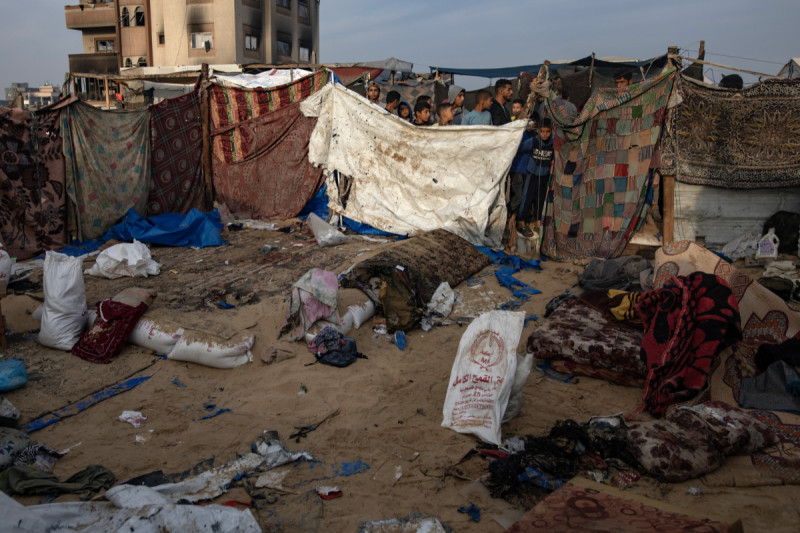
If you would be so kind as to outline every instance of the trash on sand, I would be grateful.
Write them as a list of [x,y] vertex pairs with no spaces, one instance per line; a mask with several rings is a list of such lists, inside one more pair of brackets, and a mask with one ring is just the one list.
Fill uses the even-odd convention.
[[[443,409],[442,425],[461,433],[471,433],[486,442],[501,445],[501,424],[504,418],[514,386],[520,381],[524,384],[524,380],[517,378],[518,365],[523,373],[526,365],[519,365],[516,351],[523,328],[524,312],[492,311],[483,314],[470,324],[461,339],[452,368]],[[533,356],[528,356],[528,366]]]
[[233,411],[229,408],[221,408],[214,411],[214,412],[200,418],[198,419],[200,420],[204,420],[208,419],[213,418],[221,414]]
[[261,361],[266,364],[272,364],[281,362],[296,357],[296,354],[290,351],[283,349],[273,347],[269,347],[260,357]]
[[518,481],[523,482],[528,482],[534,485],[550,491],[558,489],[563,485],[564,481],[558,478],[556,478],[546,473],[541,470],[530,467],[526,467],[525,472],[518,475]]
[[146,277],[160,274],[160,265],[152,259],[149,248],[145,244],[134,239],[133,243],[123,243],[112,246],[103,251],[97,256],[95,264],[83,272],[88,275],[113,279],[124,277]]
[[693,486],[689,486],[686,491],[687,496],[688,495],[695,496],[700,496],[704,495],[704,491],[701,487]]
[[402,466],[400,465],[396,465],[395,468],[395,481],[399,481],[399,480],[403,475]]
[[348,241],[349,237],[333,226],[324,221],[313,212],[307,218],[306,223],[313,233],[316,240],[321,247],[334,246],[341,244]]
[[264,244],[259,250],[261,254],[268,254],[273,250],[273,246],[269,244]]
[[475,504],[471,504],[467,507],[462,506],[457,509],[459,513],[467,514],[475,522],[480,522],[480,510]]
[[362,522],[359,526],[357,533],[445,533],[447,531],[438,519],[434,517],[424,517],[417,515],[412,515],[406,518],[395,518],[379,520],[367,522]]
[[135,442],[140,444],[146,442],[151,438],[154,431],[155,430],[148,430],[147,432],[141,433],[136,434],[135,438]]
[[135,428],[139,428],[147,420],[147,416],[138,411],[124,410],[122,414],[118,417],[120,421],[126,422],[130,424]]
[[331,486],[317,485],[316,490],[317,494],[324,500],[331,500],[342,496],[342,491],[336,486]]
[[300,460],[313,461],[313,457],[309,453],[302,451],[291,451],[287,450],[284,444],[278,437],[278,432],[266,430],[257,437],[251,447],[253,451],[264,458],[263,463],[259,466],[259,470],[263,471],[267,471],[282,465]]
[[20,412],[8,399],[3,396],[0,396],[0,427],[11,427],[16,425],[20,417]]
[[332,366],[341,367],[345,367],[355,362],[358,358],[367,359],[366,356],[358,352],[356,342],[353,338],[346,337],[333,326],[325,326],[307,346],[309,350],[316,358],[316,362]]
[[0,392],[8,392],[25,386],[28,380],[28,375],[23,360],[18,358],[0,360]]
[[297,394],[299,396],[301,396],[307,394],[308,391],[305,385],[301,383],[300,385],[300,389]]
[[183,388],[184,388],[187,386],[184,384],[176,378],[175,378],[170,382],[177,386]]
[[308,436],[309,433],[317,429],[321,425],[325,422],[331,419],[340,414],[340,410],[336,408],[336,410],[330,413],[318,422],[312,425],[306,426],[295,426],[296,432],[290,435],[289,439],[295,439],[295,442],[300,442],[300,439]]
[[279,491],[285,491],[282,484],[284,480],[290,471],[291,470],[283,470],[274,472],[272,471],[262,474],[258,477],[255,483],[255,488],[266,488]]
[[424,331],[429,331],[435,323],[435,319],[446,319],[451,313],[457,297],[447,281],[441,283],[434,293],[425,310],[423,317],[420,322],[421,329]]
[[235,305],[231,304],[228,303],[223,300],[220,300],[219,305],[220,308],[225,309],[231,309],[236,307]]
[[407,346],[407,340],[405,335],[403,331],[396,331],[394,337],[394,342],[399,350],[405,350]]

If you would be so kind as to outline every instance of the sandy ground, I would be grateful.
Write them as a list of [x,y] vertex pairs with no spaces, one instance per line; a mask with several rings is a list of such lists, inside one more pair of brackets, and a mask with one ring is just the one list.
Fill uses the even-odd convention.
[[[31,376],[27,387],[6,395],[22,412],[22,424],[134,375],[152,376],[143,384],[31,435],[33,439],[58,449],[73,449],[55,465],[54,473],[63,479],[94,462],[110,468],[120,480],[157,470],[175,474],[211,458],[217,466],[248,450],[255,437],[265,430],[277,430],[289,448],[308,451],[316,460],[285,467],[284,492],[258,491],[266,496],[252,510],[265,531],[355,531],[360,522],[418,513],[436,516],[456,532],[499,532],[525,511],[490,497],[479,485],[444,473],[476,444],[476,439],[441,427],[441,412],[450,370],[464,326],[454,325],[407,332],[408,346],[403,352],[367,325],[351,332],[367,359],[343,369],[317,365],[303,344],[276,340],[286,310],[285,297],[292,282],[313,266],[340,272],[381,246],[358,238],[336,248],[320,249],[303,230],[290,235],[266,230],[247,230],[226,235],[232,246],[200,250],[153,247],[153,257],[164,265],[161,275],[146,279],[105,280],[85,277],[89,305],[128,286],[154,287],[160,294],[147,314],[229,338],[243,331],[255,333],[254,362],[227,371],[167,360],[130,345],[109,365],[90,364],[67,353],[40,347],[31,333],[39,324],[29,316],[42,299],[41,291],[5,297],[1,306],[12,333],[6,355],[24,357]],[[645,477],[627,489],[692,510],[742,518],[746,531],[798,531],[800,486],[746,488],[706,486],[701,480],[666,485]],[[589,416],[629,412],[638,406],[642,390],[582,377],[577,384],[560,383],[533,371],[527,383],[521,416],[504,426],[504,436],[542,433],[560,419],[587,420]],[[545,261],[542,272],[526,271],[516,276],[543,292],[524,304],[521,310],[540,317],[526,326],[518,349],[524,353],[525,339],[542,322],[546,301],[574,284],[581,267]],[[496,282],[491,265],[479,274],[477,284],[462,283],[456,290],[460,303],[453,315],[479,314],[513,298],[509,291]],[[287,439],[296,426],[312,425],[337,409],[340,413],[296,443]],[[291,351],[297,357],[275,364],[263,364],[258,357],[272,346]],[[123,410],[141,410],[149,419],[139,430],[116,419]],[[339,486],[344,496],[325,502],[313,492],[317,483]],[[216,501],[251,501],[240,481]],[[478,524],[456,509],[472,502],[483,510]],[[204,421],[208,404],[232,410]],[[266,242],[283,249],[264,256],[258,250]],[[686,495],[689,485],[702,487],[703,496]],[[224,311],[216,305],[221,298],[238,306]],[[19,498],[25,505],[40,502],[40,498]],[[147,440],[137,444],[137,434]],[[57,501],[75,500],[66,495]]]

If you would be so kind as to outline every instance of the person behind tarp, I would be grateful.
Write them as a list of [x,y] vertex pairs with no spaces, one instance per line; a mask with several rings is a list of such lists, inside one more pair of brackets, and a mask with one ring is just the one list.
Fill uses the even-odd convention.
[[491,114],[488,110],[492,103],[492,97],[490,92],[482,89],[477,92],[475,108],[471,111],[465,114],[462,120],[462,125],[492,125],[492,118]]
[[513,93],[512,82],[507,79],[499,79],[495,85],[495,95],[491,102],[490,111],[492,124],[498,126],[506,124],[511,121],[511,117],[505,107],[505,103],[510,100]]
[[370,103],[377,105],[379,105],[379,102],[381,90],[380,86],[375,82],[370,82],[368,86],[367,93],[367,97]]
[[632,77],[632,72],[628,71],[619,70],[614,73],[614,79],[616,88],[624,88],[629,86],[633,84]]
[[453,119],[454,115],[453,108],[452,104],[446,100],[437,106],[437,110],[438,120],[433,126],[448,126],[453,124]]
[[[526,224],[532,220],[537,231],[541,226],[544,215],[544,207],[554,159],[554,154],[552,130],[552,121],[547,117],[540,119],[537,134],[533,136],[531,156],[528,168],[529,175],[523,190],[523,199],[519,211],[519,219]],[[523,235],[529,236],[530,230],[522,231]]]
[[414,117],[411,123],[416,126],[426,126],[430,125],[429,121],[431,117],[431,106],[429,102],[423,101],[418,100],[415,106],[414,111]]
[[400,103],[401,97],[400,93],[392,89],[387,95],[386,100],[386,104],[385,108],[387,112],[391,113],[395,113]]
[[414,111],[417,115],[416,106],[421,103],[427,103],[429,111],[429,118],[425,124],[416,124],[419,125],[433,125],[435,122],[434,109],[434,105],[432,99],[429,95],[420,95],[417,99],[415,105]]
[[464,110],[463,107],[465,96],[465,89],[454,84],[449,86],[448,91],[448,101],[452,103],[453,113],[454,118],[452,124],[455,125],[461,125]]
[[525,103],[522,99],[518,98],[513,100],[512,105],[512,109],[511,122],[521,118],[525,118],[520,116],[524,107]]
[[401,101],[397,108],[397,115],[402,119],[409,122],[413,122],[413,114],[412,109],[409,103],[405,101]]
[[742,90],[743,86],[743,81],[742,77],[737,74],[724,75],[717,86],[730,89]]
[[530,161],[533,148],[533,142],[534,132],[527,127],[523,134],[517,153],[512,162],[510,169],[510,188],[509,197],[507,205],[508,223],[510,224],[513,217],[516,221],[516,229],[526,237],[533,235],[526,223],[528,219],[523,220],[521,208],[523,201],[524,192],[527,181],[530,181],[528,174],[531,163]]

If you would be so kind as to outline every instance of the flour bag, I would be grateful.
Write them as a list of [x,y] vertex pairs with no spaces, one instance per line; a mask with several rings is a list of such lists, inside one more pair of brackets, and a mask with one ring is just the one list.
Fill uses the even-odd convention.
[[471,433],[485,442],[501,445],[501,425],[509,400],[517,369],[517,348],[523,328],[525,314],[521,312],[492,311],[482,315],[472,322],[461,339],[448,384],[448,388],[443,410],[443,426],[461,433]]
[[43,281],[44,303],[38,340],[40,344],[53,348],[68,351],[77,343],[85,326],[87,310],[82,269],[82,259],[47,250],[43,268]]

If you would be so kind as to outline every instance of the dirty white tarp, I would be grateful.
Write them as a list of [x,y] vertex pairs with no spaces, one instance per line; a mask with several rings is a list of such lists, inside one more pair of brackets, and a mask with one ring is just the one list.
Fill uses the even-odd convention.
[[309,160],[313,164],[349,177],[353,180],[345,208],[340,201],[337,183],[329,171],[327,182],[330,208],[333,212],[393,233],[410,235],[441,228],[452,232],[474,244],[499,247],[506,219],[504,181],[519,145],[526,122],[517,121],[502,127],[478,126],[415,127],[369,103],[362,97],[338,85],[329,85],[300,104],[305,116],[319,117],[309,143]]
[[216,74],[216,80],[223,85],[228,87],[259,88],[267,88],[280,86],[314,73],[310,71],[301,69],[271,69],[257,74],[249,74],[245,73],[233,75],[228,75]]

